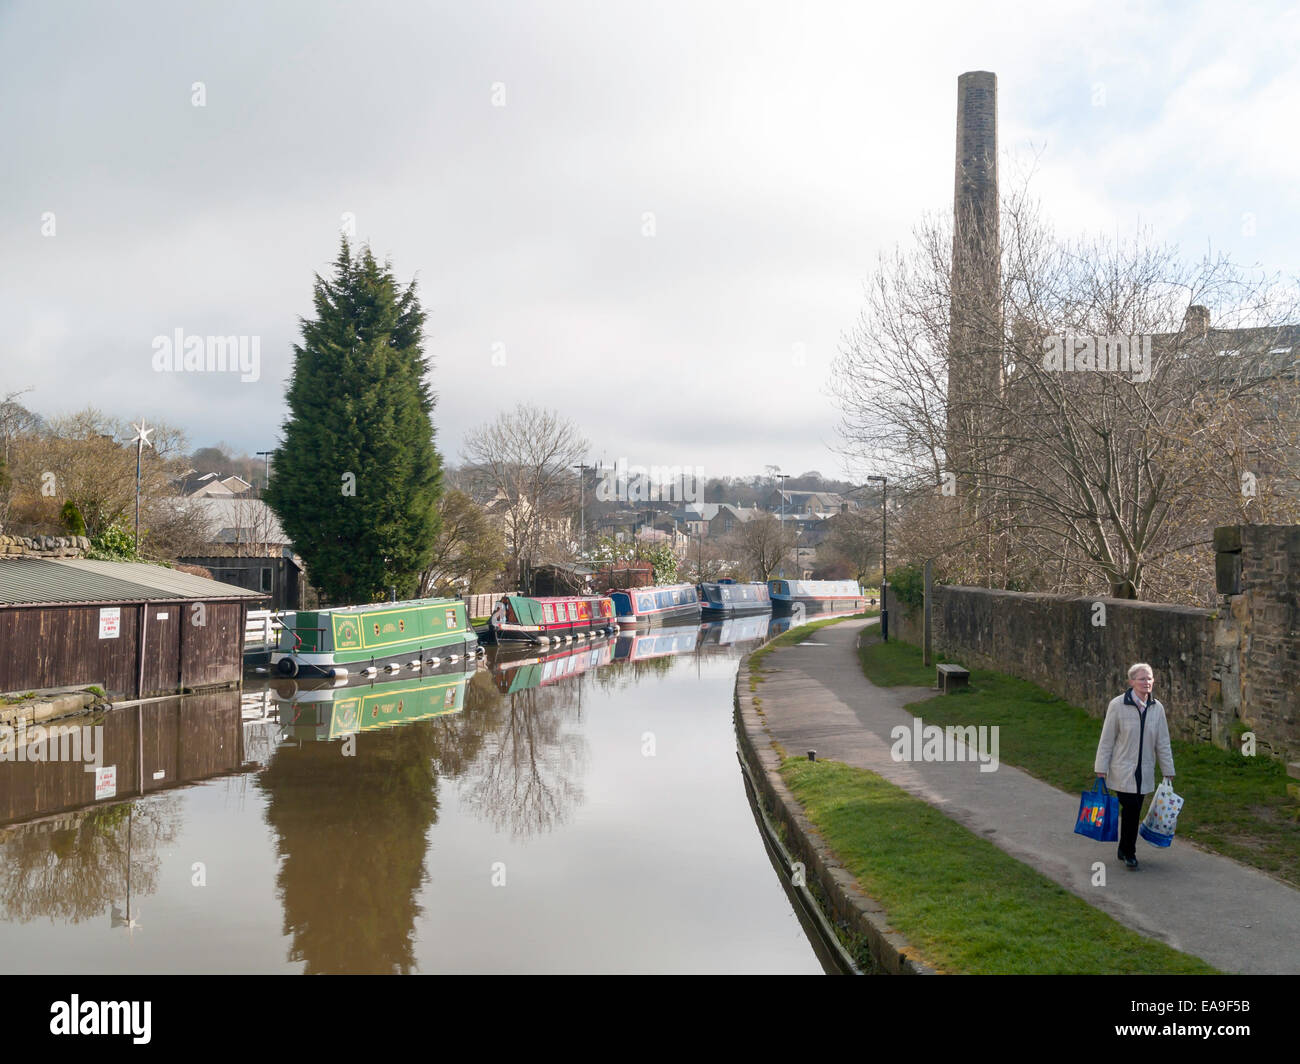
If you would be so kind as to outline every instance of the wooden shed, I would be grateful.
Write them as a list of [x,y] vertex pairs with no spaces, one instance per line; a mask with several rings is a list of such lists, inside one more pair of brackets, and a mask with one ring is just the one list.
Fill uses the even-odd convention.
[[112,699],[133,698],[241,683],[246,610],[265,597],[257,592],[154,565],[76,559],[19,557],[0,560],[0,691],[20,691],[89,683],[101,684]]

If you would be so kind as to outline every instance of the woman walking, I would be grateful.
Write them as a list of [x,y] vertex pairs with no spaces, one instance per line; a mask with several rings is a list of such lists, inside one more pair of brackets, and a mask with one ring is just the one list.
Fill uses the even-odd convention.
[[1095,759],[1094,771],[1118,796],[1121,812],[1118,856],[1130,870],[1137,870],[1136,844],[1143,797],[1155,789],[1154,771],[1157,758],[1163,775],[1172,779],[1175,773],[1167,721],[1163,705],[1152,696],[1154,674],[1150,664],[1137,663],[1128,670],[1129,689],[1109,702]]

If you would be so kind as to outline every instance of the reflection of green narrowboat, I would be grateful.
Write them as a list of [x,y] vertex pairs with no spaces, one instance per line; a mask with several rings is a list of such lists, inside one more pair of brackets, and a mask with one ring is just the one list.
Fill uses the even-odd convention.
[[305,741],[326,740],[459,712],[463,707],[467,683],[474,673],[470,671],[440,676],[407,679],[364,686],[296,690],[293,695],[277,697],[280,725],[286,737]]
[[283,614],[278,650],[272,655],[272,664],[281,675],[294,676],[346,677],[372,668],[397,667],[418,670],[478,652],[477,636],[469,625],[465,603],[458,599],[425,599]]

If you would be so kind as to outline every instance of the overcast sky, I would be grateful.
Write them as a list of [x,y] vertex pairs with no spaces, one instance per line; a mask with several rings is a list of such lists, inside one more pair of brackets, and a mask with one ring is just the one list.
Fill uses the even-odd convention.
[[[224,441],[251,452],[276,446],[299,315],[310,314],[313,274],[330,270],[344,215],[402,281],[417,277],[427,313],[439,449],[457,462],[465,433],[520,400],[553,408],[580,424],[595,459],[704,467],[707,476],[758,472],[768,465],[840,475],[827,370],[861,306],[862,286],[878,254],[904,239],[924,212],[951,210],[957,75],[976,68],[997,72],[1003,159],[1041,154],[1033,187],[1060,229],[1129,232],[1140,222],[1193,253],[1212,247],[1291,276],[1300,272],[1300,18],[1294,5],[726,3],[319,3],[69,3],[0,3],[0,310],[6,323],[0,392],[32,387],[22,402],[48,417],[92,404],[116,416],[161,418],[183,427],[194,447]],[[176,333],[260,337],[260,378],[155,372],[153,338]]]

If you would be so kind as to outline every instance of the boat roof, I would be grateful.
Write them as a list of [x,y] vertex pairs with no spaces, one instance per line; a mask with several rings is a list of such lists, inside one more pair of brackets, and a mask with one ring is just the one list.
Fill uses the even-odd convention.
[[319,614],[364,613],[374,611],[421,607],[438,608],[460,604],[462,600],[454,598],[427,598],[425,599],[390,601],[341,607],[333,607],[299,611]]

